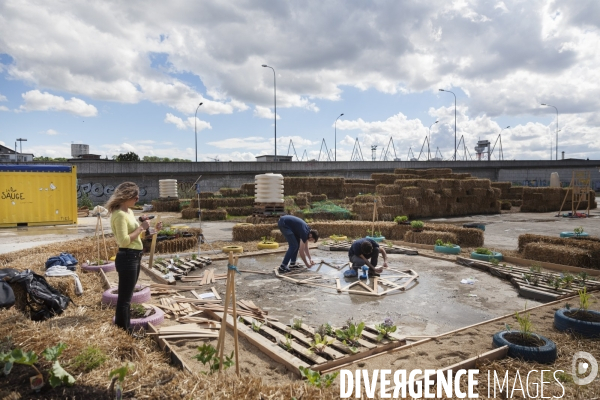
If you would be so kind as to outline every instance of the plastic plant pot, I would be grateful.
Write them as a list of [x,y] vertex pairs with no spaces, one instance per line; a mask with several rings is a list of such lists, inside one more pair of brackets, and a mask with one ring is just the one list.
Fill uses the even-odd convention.
[[508,341],[505,336],[509,334],[520,333],[517,331],[502,331],[493,335],[493,347],[496,348],[506,345],[509,347],[508,354],[509,357],[522,359],[526,361],[532,361],[544,364],[549,364],[554,362],[557,357],[557,351],[556,344],[551,340],[541,335],[533,334],[543,341],[544,345],[537,347],[514,344]]
[[380,242],[384,241],[385,239],[385,237],[384,236],[380,236],[376,237],[366,236],[367,239],[370,239],[374,241],[379,243]]
[[451,247],[434,245],[434,251],[439,253],[452,254],[460,254],[461,249],[459,245],[454,245]]
[[495,259],[499,261],[500,261],[504,258],[503,257],[502,253],[496,252],[492,252],[492,254],[491,255],[485,254],[481,254],[474,252],[471,253],[471,258],[478,260],[485,261],[489,262],[491,259]]
[[243,253],[243,247],[239,246],[226,246],[222,248],[222,252],[225,253],[233,252],[234,253]]
[[[560,331],[566,331],[580,335],[587,338],[600,338],[600,322],[586,321],[577,319],[565,314],[568,313],[577,312],[579,309],[560,309],[555,312],[554,323],[555,328]],[[586,312],[597,317],[600,317],[600,312],[588,310]]]
[[566,238],[587,237],[589,236],[589,234],[585,232],[579,233],[581,234],[576,234],[573,232],[561,232],[559,237]]
[[[141,304],[150,301],[151,297],[151,292],[149,287],[143,287],[140,285],[136,285],[136,290],[132,296],[131,303]],[[112,287],[103,293],[101,300],[102,304],[113,306],[117,305],[118,297],[118,287]]]
[[114,261],[110,261],[106,263],[99,265],[91,265],[87,263],[82,263],[81,265],[81,269],[85,271],[92,272],[98,272],[101,268],[105,273],[107,272],[111,272],[116,270],[115,263]]
[[261,242],[257,244],[257,248],[260,250],[271,249],[275,249],[279,248],[279,244],[280,243],[267,241],[268,242]]

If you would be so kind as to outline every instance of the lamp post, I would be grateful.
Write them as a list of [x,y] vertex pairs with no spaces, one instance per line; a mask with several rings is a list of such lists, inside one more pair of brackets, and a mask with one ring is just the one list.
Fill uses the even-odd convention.
[[558,159],[558,131],[559,133],[558,126],[558,111],[557,107],[547,104],[543,103],[540,105],[545,106],[547,106],[555,108],[557,117],[556,120],[556,130],[555,153],[555,157],[557,161]]
[[455,101],[455,148],[454,157],[454,161],[457,161],[456,157],[457,153],[457,145],[456,140],[457,142],[457,137],[456,128],[457,130],[456,123],[456,96],[454,92],[448,90],[440,89],[439,90],[439,91],[452,93],[454,95]]
[[429,126],[429,130],[428,147],[428,162],[430,159],[430,143],[431,131],[431,127],[439,122],[439,120],[437,120]]
[[337,129],[336,127],[337,121],[340,117],[344,115],[344,113],[342,113],[336,118],[334,126],[335,131],[334,136],[334,161],[337,161],[337,147],[336,149],[337,141]]
[[[28,140],[23,138],[19,138],[15,140],[21,143],[19,143],[20,147],[20,154],[22,158],[22,143],[23,141],[27,141]],[[18,160],[18,155],[17,157],[17,162]]]
[[195,160],[197,163],[197,134],[196,123],[197,119],[196,115],[199,108],[204,103],[200,102],[196,109],[194,122],[195,134]]
[[274,141],[275,157],[275,162],[277,162],[277,146],[276,139],[277,141],[276,128],[276,74],[274,68],[269,66],[263,63],[262,67],[270,68],[273,70],[274,78],[274,135],[275,143]]

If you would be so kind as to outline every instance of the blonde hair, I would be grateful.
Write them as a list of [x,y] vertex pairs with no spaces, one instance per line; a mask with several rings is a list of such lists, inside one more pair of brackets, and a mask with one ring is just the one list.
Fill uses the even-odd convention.
[[118,186],[115,190],[112,195],[106,203],[105,206],[111,213],[118,209],[122,203],[138,196],[139,194],[139,187],[135,183],[131,182],[124,182]]

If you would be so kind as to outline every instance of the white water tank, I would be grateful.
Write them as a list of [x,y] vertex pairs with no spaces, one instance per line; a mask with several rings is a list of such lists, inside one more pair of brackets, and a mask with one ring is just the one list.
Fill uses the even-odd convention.
[[255,203],[284,203],[284,177],[280,174],[266,173],[268,174],[256,175],[255,178]]
[[557,172],[552,172],[550,178],[550,187],[561,187],[559,176]]
[[163,180],[159,180],[159,197],[162,198],[173,197],[178,198],[177,189],[177,179],[165,179]]

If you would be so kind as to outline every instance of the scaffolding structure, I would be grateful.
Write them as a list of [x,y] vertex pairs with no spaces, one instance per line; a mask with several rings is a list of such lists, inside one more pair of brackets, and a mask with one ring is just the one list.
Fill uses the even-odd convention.
[[362,152],[358,138],[356,138],[354,146],[352,152],[350,161],[364,161],[363,153]]
[[589,217],[590,206],[591,200],[590,195],[591,171],[572,171],[572,178],[564,199],[557,216],[561,216],[562,211],[569,195],[571,195],[571,217],[579,217],[584,215],[578,215],[577,211],[582,201],[587,202],[586,215],[584,216]]

